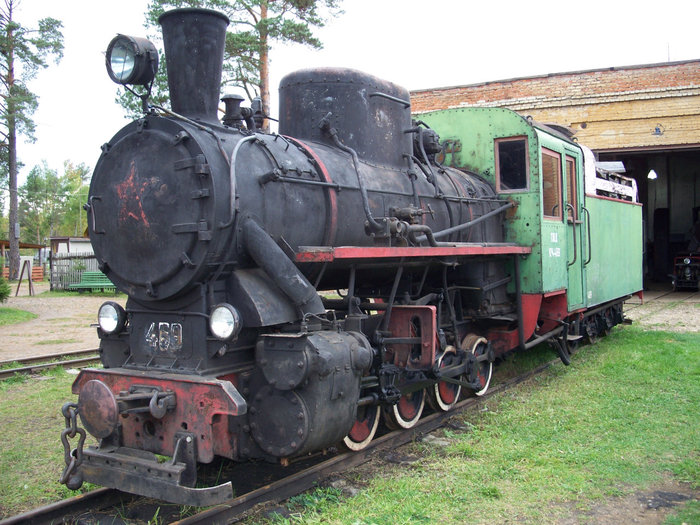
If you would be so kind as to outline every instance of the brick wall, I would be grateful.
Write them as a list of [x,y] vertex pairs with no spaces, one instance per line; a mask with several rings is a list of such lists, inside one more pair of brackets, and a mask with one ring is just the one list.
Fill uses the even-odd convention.
[[[486,83],[415,91],[411,93],[412,111],[417,113],[466,106],[492,106],[509,108],[542,122],[555,123],[573,128],[579,141],[596,150],[644,147],[664,147],[700,144],[700,60],[559,74]],[[661,134],[654,133],[657,126]]]

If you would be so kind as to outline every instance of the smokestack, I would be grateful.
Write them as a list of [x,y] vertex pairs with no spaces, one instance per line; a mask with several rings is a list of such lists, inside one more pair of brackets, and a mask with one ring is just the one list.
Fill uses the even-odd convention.
[[222,72],[223,56],[228,17],[216,11],[196,8],[186,8],[167,11],[158,18],[162,29],[166,60],[171,107],[173,111],[189,118],[218,123],[217,112]]

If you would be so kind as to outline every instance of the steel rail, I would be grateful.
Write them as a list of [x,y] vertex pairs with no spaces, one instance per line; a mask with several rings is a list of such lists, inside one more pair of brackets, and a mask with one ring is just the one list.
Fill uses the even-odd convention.
[[[207,524],[227,524],[242,518],[244,512],[261,503],[278,502],[307,490],[333,474],[345,471],[368,461],[378,451],[395,448],[405,444],[442,426],[456,415],[477,407],[482,400],[503,392],[539,374],[560,360],[557,358],[491,388],[484,396],[468,398],[459,402],[450,411],[433,413],[423,418],[412,429],[389,432],[377,438],[361,451],[342,453],[298,472],[243,494],[224,504],[210,508],[174,523],[178,525]],[[13,525],[21,523],[36,525],[63,523],[73,523],[80,514],[98,511],[102,513],[109,512],[109,508],[133,502],[142,497],[107,488],[101,488],[17,515],[0,521],[0,525]]]
[[[31,373],[42,370],[54,368],[60,366],[67,366],[79,368],[99,362],[100,359],[96,349],[89,351],[83,351],[67,354],[56,354],[48,356],[25,358],[22,360],[16,360],[0,362],[0,366],[6,366],[13,363],[36,363],[21,367],[0,369],[0,380],[13,376],[16,374]],[[88,357],[83,357],[75,359],[62,360],[45,362],[50,359],[56,359],[68,355],[86,355],[88,354],[94,354]]]
[[73,357],[86,356],[96,354],[98,354],[99,349],[91,349],[87,350],[82,350],[43,355],[40,355],[0,361],[0,367],[6,366],[13,363],[24,364],[42,363],[51,360],[56,360],[67,357]]
[[172,523],[175,525],[216,524],[226,524],[237,520],[247,510],[260,503],[279,502],[311,488],[317,483],[335,473],[342,472],[366,462],[379,450],[392,449],[405,444],[444,425],[448,420],[461,413],[478,406],[482,400],[507,390],[539,374],[553,365],[561,361],[557,358],[494,387],[484,396],[468,398],[456,404],[454,408],[447,412],[437,412],[424,417],[411,429],[394,431],[374,439],[366,448],[356,452],[343,453],[299,472],[239,496],[228,502]]
[[65,523],[73,523],[77,522],[78,515],[84,513],[102,509],[130,502],[138,497],[109,488],[101,488],[86,493],[53,503],[0,521],[0,525],[11,525],[22,524],[37,525]]

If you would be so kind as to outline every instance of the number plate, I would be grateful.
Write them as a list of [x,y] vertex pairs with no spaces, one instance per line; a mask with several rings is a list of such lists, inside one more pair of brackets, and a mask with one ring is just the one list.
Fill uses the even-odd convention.
[[157,323],[153,322],[147,330],[145,336],[145,340],[148,347],[155,351],[166,352],[173,352],[182,349],[183,333],[183,329],[181,323],[173,323],[161,322]]

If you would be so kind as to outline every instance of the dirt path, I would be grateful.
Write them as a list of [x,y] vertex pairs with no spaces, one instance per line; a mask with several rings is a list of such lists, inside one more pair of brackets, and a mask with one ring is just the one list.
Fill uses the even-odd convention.
[[[21,309],[37,314],[37,318],[30,321],[0,327],[0,360],[10,360],[24,357],[98,348],[99,342],[95,328],[90,325],[96,323],[97,311],[101,304],[111,299],[102,295],[98,297],[87,293],[68,296],[51,296],[45,293],[49,287],[48,283],[35,284],[36,296],[29,296],[27,283],[23,283],[19,295],[15,298],[16,283],[13,283],[11,297],[1,306]],[[118,296],[115,300],[123,305],[127,299],[123,296]]]
[[644,303],[642,304],[638,297],[634,297],[625,303],[624,313],[626,317],[632,319],[634,323],[649,329],[663,330],[679,332],[692,332],[700,330],[700,291],[686,291],[672,292],[668,289],[661,288],[644,291]]

